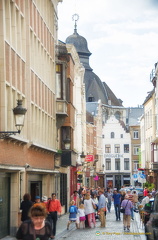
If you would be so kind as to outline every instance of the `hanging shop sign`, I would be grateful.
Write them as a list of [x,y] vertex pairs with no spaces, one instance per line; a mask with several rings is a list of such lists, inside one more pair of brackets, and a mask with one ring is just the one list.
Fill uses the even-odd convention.
[[94,160],[94,155],[88,155],[85,157],[85,161],[88,162],[93,162]]

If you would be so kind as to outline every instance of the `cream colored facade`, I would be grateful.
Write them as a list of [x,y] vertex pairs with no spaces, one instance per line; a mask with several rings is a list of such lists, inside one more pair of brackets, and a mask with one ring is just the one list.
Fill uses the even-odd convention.
[[[56,152],[56,95],[55,48],[57,41],[57,4],[62,1],[40,0],[31,0],[25,1],[11,0],[0,0],[0,94],[0,117],[1,115],[0,128],[1,131],[11,131],[15,130],[12,110],[16,105],[16,99],[23,99],[23,105],[27,110],[24,127],[20,135],[13,136],[8,139],[0,141],[1,152],[0,155],[0,180],[3,186],[0,191],[2,207],[6,215],[2,216],[3,225],[3,229],[0,233],[0,238],[9,235],[14,235],[20,222],[20,216],[19,207],[24,193],[29,192],[32,196],[32,201],[36,195],[49,195],[60,187],[56,185],[60,182],[55,180],[59,171],[54,169],[54,156]],[[59,198],[59,193],[56,194]]]
[[146,159],[142,159],[142,167],[144,167],[146,169],[151,169],[151,144],[152,142],[155,138],[155,93],[151,93],[147,100],[145,101],[144,106],[144,148],[141,149],[145,149],[145,154],[143,154],[145,158]]
[[74,137],[73,135],[74,143],[74,150],[77,154],[77,159],[76,159],[78,164],[81,164],[81,160],[80,156],[82,152],[86,152],[86,106],[85,93],[84,74],[85,70],[83,66],[80,62],[80,60],[75,48],[73,45],[69,45],[67,44],[66,46],[68,51],[71,55],[75,63],[74,72],[74,82],[73,97],[73,101],[75,109],[75,120]]

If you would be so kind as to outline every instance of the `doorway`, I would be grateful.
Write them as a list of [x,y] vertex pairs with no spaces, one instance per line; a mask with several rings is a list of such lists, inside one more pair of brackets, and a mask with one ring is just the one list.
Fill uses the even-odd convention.
[[1,175],[0,173],[0,239],[5,236],[9,235],[10,231],[9,227],[10,225],[10,220],[9,222],[10,216],[10,175],[3,174]]
[[35,196],[40,196],[41,199],[42,195],[42,181],[31,181],[30,184],[31,200],[32,201],[34,202],[35,200]]

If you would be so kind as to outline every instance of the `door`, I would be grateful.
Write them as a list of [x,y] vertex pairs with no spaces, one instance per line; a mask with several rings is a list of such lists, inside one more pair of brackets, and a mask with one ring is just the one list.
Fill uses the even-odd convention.
[[5,236],[9,235],[10,229],[9,230],[10,223],[9,219],[10,219],[10,185],[10,175],[0,174],[0,239]]
[[30,184],[31,195],[31,199],[34,203],[35,199],[35,196],[40,196],[41,199],[42,195],[42,182],[40,181],[31,181]]

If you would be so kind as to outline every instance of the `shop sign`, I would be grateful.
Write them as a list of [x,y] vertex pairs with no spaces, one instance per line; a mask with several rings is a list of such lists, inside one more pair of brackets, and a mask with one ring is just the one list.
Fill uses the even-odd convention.
[[105,158],[119,158],[123,157],[123,154],[105,154]]
[[88,155],[85,157],[85,161],[88,162],[93,162],[94,160],[94,155]]

